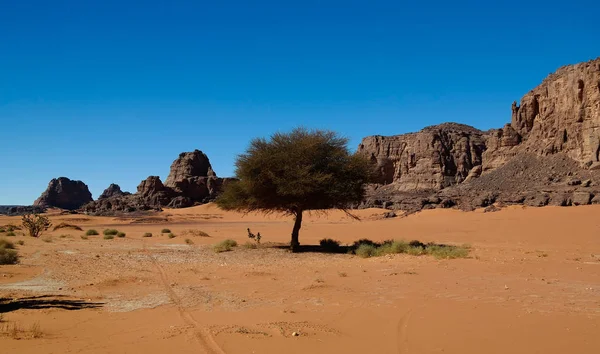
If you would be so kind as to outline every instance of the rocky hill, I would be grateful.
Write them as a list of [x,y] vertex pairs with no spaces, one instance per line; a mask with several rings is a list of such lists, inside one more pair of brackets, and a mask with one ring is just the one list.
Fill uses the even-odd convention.
[[188,207],[196,204],[208,202],[216,198],[223,185],[232,179],[217,177],[211,166],[209,159],[202,151],[197,150],[181,153],[177,159],[172,163],[169,174],[164,184],[158,176],[149,176],[138,185],[136,193],[132,194],[121,191],[120,187],[113,184],[107,188],[98,200],[89,203],[82,207],[83,212],[96,215],[110,215],[115,213],[154,210],[159,210],[163,207],[177,208]]
[[598,171],[600,167],[600,58],[587,62],[560,68],[522,98],[520,104],[512,103],[512,121],[501,129],[484,132],[469,126],[453,123],[447,123],[426,128],[419,132],[394,136],[372,136],[364,138],[357,151],[366,155],[377,165],[378,183],[369,187],[368,197],[363,206],[383,206],[407,210],[419,210],[423,208],[458,206],[465,209],[490,205],[495,202],[537,205],[555,204],[560,205],[585,204],[598,201],[600,194]]
[[87,185],[81,181],[75,181],[65,177],[60,177],[51,180],[47,188],[34,203],[33,206],[44,207],[54,207],[71,210],[74,210],[93,200]]

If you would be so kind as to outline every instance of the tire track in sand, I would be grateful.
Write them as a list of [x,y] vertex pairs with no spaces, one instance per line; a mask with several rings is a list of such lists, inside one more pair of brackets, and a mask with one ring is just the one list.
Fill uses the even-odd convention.
[[207,354],[226,354],[216,342],[210,333],[209,330],[201,326],[185,308],[182,304],[182,302],[171,286],[168,276],[156,259],[152,254],[151,255],[144,244],[143,250],[159,273],[163,285],[171,301],[174,303],[178,310],[180,317],[189,325],[194,327],[194,337],[202,348]]

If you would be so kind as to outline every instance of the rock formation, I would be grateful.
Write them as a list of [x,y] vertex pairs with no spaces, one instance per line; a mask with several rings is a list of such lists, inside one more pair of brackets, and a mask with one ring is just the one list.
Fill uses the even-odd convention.
[[[419,210],[424,208],[457,206],[467,209],[487,206],[496,202],[509,204],[516,203],[531,205],[581,205],[600,201],[596,187],[600,180],[600,71],[600,58],[588,62],[562,67],[522,98],[520,104],[512,103],[512,121],[501,129],[484,132],[471,127],[454,123],[448,123],[425,128],[421,132],[387,137],[373,136],[364,138],[357,151],[369,157],[377,168],[378,182],[368,188],[368,197],[363,206],[380,206],[410,210]],[[588,185],[569,184],[567,180],[576,174],[589,180]]]
[[108,215],[123,212],[128,212],[152,210],[159,210],[164,207],[175,208],[180,208],[192,206],[196,204],[208,202],[216,198],[222,187],[230,179],[217,177],[211,166],[209,159],[203,152],[196,150],[192,152],[181,153],[177,159],[172,163],[169,175],[163,185],[159,176],[150,176],[140,183],[135,194],[122,193],[117,185],[111,185],[99,199],[84,206],[83,210],[88,213],[99,215]]
[[97,198],[100,199],[104,199],[112,197],[125,195],[131,193],[123,192],[118,184],[111,184],[108,188],[104,190],[102,194]]
[[33,206],[48,207],[54,207],[71,210],[77,209],[89,202],[93,200],[87,185],[81,181],[74,181],[64,177],[59,177],[61,178],[52,179],[47,188],[38,199],[34,202]]

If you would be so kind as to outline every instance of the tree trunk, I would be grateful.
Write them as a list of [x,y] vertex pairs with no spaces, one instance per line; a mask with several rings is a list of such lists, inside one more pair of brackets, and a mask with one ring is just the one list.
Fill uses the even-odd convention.
[[291,244],[290,244],[292,252],[294,252],[298,251],[299,247],[299,232],[301,227],[302,219],[302,214],[303,212],[300,208],[296,213],[295,217],[295,221],[292,234],[291,237]]

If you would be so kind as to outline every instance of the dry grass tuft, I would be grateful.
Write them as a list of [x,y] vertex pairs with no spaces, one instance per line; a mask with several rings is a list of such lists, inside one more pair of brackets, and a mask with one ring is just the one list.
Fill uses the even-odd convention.
[[227,239],[213,246],[213,250],[217,253],[225,252],[230,251],[235,247],[237,247],[237,243],[235,240]]
[[78,226],[73,224],[70,224],[63,222],[54,227],[53,230],[56,231],[56,230],[64,228],[71,229],[79,231],[83,231],[83,229],[82,228]]
[[205,232],[201,230],[195,229],[188,229],[182,231],[182,235],[186,236],[205,237],[210,237],[210,235]]

